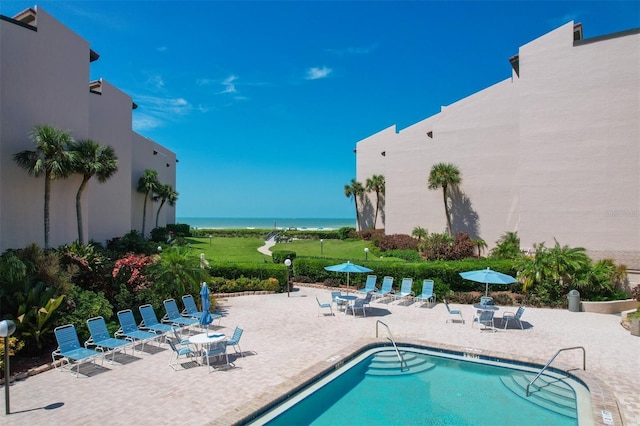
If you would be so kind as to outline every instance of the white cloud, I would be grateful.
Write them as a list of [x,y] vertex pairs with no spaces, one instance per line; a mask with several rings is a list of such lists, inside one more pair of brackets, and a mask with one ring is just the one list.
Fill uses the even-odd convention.
[[222,81],[223,89],[223,90],[217,93],[221,94],[236,93],[237,91],[236,87],[235,86],[234,81],[238,79],[238,77],[234,75],[231,75]]
[[195,108],[185,99],[181,97],[173,98],[168,98],[143,95],[139,95],[133,97],[139,108],[134,111],[133,118],[133,126],[136,131],[142,131],[161,127],[166,122],[175,120],[177,117],[186,115],[195,110],[203,113],[203,108],[200,106]]
[[161,46],[156,48],[156,50],[159,52],[163,52],[167,51],[167,47],[165,46]]
[[306,75],[305,79],[309,80],[313,80],[325,78],[332,72],[332,69],[331,69],[324,66],[322,67],[312,67],[308,69]]
[[159,89],[160,88],[164,87],[164,82],[161,76],[159,75],[150,75],[147,80],[147,84]]

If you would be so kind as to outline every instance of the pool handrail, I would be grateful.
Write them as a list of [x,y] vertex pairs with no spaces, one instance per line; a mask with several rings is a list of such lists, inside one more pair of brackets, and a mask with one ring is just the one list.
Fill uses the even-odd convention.
[[377,339],[379,335],[378,330],[378,324],[381,324],[385,326],[387,330],[389,336],[387,338],[392,344],[395,350],[397,356],[400,362],[400,372],[405,371],[403,368],[403,363],[405,366],[407,370],[408,368],[407,364],[403,357],[400,353],[394,340],[392,334],[388,325],[380,320],[377,320],[376,325],[376,337]]
[[571,347],[559,349],[553,356],[540,371],[535,377],[535,378],[528,383],[526,389],[526,396],[529,397],[531,392],[529,391],[530,387],[541,375],[550,365],[561,352],[569,350],[582,349],[583,353],[583,370],[587,371],[586,370],[586,349],[582,346],[578,346],[574,347]]

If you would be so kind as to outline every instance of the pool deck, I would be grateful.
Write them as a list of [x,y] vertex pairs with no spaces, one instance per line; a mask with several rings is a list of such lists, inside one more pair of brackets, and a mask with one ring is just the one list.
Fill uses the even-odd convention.
[[[245,357],[240,357],[230,350],[230,358],[236,367],[209,372],[206,367],[195,366],[174,372],[168,365],[170,354],[169,345],[145,346],[146,353],[115,357],[123,363],[105,364],[103,370],[84,365],[77,380],[67,371],[50,370],[13,383],[10,388],[10,415],[4,416],[4,397],[2,404],[2,425],[79,425],[87,423],[225,425],[236,422],[275,398],[349,355],[353,349],[376,341],[376,322],[380,320],[387,324],[397,340],[453,349],[460,348],[469,353],[508,357],[543,364],[561,347],[585,346],[588,384],[598,404],[613,413],[615,425],[640,425],[640,338],[633,336],[619,324],[621,318],[614,315],[570,312],[563,310],[527,308],[523,316],[525,331],[517,328],[491,333],[472,326],[473,306],[455,305],[462,309],[466,324],[445,322],[449,315],[441,302],[432,308],[373,301],[366,318],[349,315],[321,316],[314,296],[325,302],[330,300],[329,289],[298,286],[291,294],[253,295],[226,298],[219,301],[224,316],[221,327],[213,328],[230,336],[237,324],[245,329],[240,344]],[[582,367],[582,351],[568,351],[557,357],[558,366]],[[497,316],[516,309],[500,307]],[[600,416],[594,416],[595,424],[605,424]],[[618,416],[617,404],[622,417]]]

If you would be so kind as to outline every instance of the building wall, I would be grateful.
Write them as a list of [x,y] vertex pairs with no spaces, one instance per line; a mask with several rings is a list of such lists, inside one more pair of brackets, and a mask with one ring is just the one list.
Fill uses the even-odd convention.
[[[54,18],[41,8],[36,8],[36,20],[30,29],[6,19],[0,19],[0,141],[0,250],[23,247],[32,242],[42,246],[44,242],[44,177],[31,177],[14,162],[13,155],[19,151],[35,149],[29,135],[35,124],[46,124],[69,130],[75,139],[91,138],[100,143],[112,145],[119,159],[119,170],[115,176],[104,184],[99,184],[95,178],[90,181],[83,198],[83,219],[86,239],[94,239],[101,242],[120,235],[135,227],[132,219],[135,206],[134,197],[139,168],[156,167],[155,162],[145,158],[134,161],[135,143],[142,139],[150,146],[165,153],[167,161],[162,161],[162,181],[175,187],[175,154],[158,144],[134,133],[131,127],[132,102],[131,98],[103,80],[101,95],[91,93],[89,89],[90,44]],[[51,190],[50,219],[50,247],[72,242],[78,238],[75,205],[75,196],[81,181],[80,175],[67,179],[54,181]],[[164,207],[163,222],[175,222],[175,209]]]
[[101,144],[109,145],[113,148],[118,159],[118,171],[106,183],[100,183],[94,178],[89,182],[88,194],[84,198],[84,211],[88,213],[90,220],[87,225],[89,235],[97,241],[103,242],[116,236],[123,235],[132,229],[131,215],[132,205],[129,195],[131,188],[132,162],[132,99],[126,94],[106,81],[102,79],[99,93],[90,93],[90,134],[92,139]]
[[[553,245],[555,237],[561,244],[585,247],[590,253],[624,257],[629,267],[640,267],[640,32],[632,31],[591,40],[573,41],[574,24],[571,22],[519,48],[519,74],[443,108],[441,112],[396,133],[392,126],[357,143],[357,175],[360,180],[379,172],[386,177],[385,233],[409,233],[419,225],[433,232],[444,232],[446,228],[442,191],[427,190],[428,173],[436,162],[454,163],[461,170],[462,182],[451,203],[454,232],[466,231],[473,237],[483,238],[491,248],[496,240],[507,231],[518,231],[524,249],[542,241]],[[364,224],[372,219],[370,212],[364,211]]]

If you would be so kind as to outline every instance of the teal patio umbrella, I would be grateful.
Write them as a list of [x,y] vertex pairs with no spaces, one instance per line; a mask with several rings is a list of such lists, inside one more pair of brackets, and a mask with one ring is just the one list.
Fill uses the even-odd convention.
[[347,272],[347,295],[349,292],[349,273],[363,273],[372,272],[372,270],[368,268],[358,265],[354,264],[349,261],[345,263],[325,267],[324,269],[328,271],[341,272]]
[[203,314],[201,315],[199,320],[200,324],[208,329],[208,325],[213,321],[210,311],[210,301],[209,296],[210,292],[205,282],[203,282],[202,287],[200,292],[202,305],[202,310]]
[[487,267],[486,269],[470,271],[459,273],[459,275],[465,279],[476,282],[485,283],[485,296],[489,295],[488,294],[488,284],[510,284],[516,282],[515,278],[509,275],[494,271]]

